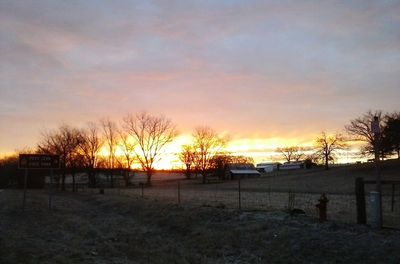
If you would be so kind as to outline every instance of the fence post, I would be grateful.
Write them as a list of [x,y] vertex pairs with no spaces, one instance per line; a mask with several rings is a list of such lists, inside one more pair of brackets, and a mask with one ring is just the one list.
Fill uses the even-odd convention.
[[121,185],[120,187],[121,182],[119,178],[118,179],[117,183],[118,185],[118,195],[121,195]]
[[217,205],[218,201],[217,196],[218,188],[218,184],[215,184],[214,197],[215,202]]
[[141,196],[143,199],[144,195],[144,184],[142,183],[140,183],[141,187]]
[[181,203],[180,188],[180,181],[178,181],[178,205],[182,204]]
[[391,199],[392,197],[391,204],[391,212],[395,211],[394,210],[394,205],[395,191],[395,183],[393,183],[392,186],[392,195]]
[[241,210],[241,178],[239,175],[238,184],[238,196],[239,210]]
[[53,169],[51,169],[50,172],[50,176],[49,191],[49,205],[48,203],[49,210],[51,210],[52,202],[52,192],[53,176]]
[[26,198],[27,186],[28,170],[26,167],[24,175],[24,185],[23,200],[23,210],[25,210]]
[[357,177],[355,181],[356,204],[357,208],[357,223],[360,224],[366,224],[366,213],[365,196],[364,183],[363,178],[359,177]]

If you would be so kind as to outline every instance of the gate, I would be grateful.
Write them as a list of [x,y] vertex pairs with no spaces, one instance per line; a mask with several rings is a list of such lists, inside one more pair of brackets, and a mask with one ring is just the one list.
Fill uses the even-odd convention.
[[[400,181],[387,180],[385,181],[381,181],[382,187],[381,199],[382,227],[386,227],[391,228],[400,229]],[[369,206],[367,206],[369,201],[365,199],[366,190],[366,186],[372,186],[368,188],[368,190],[372,190],[371,187],[376,184],[376,181],[368,180],[366,181],[362,178],[356,178],[355,184],[355,188],[357,209],[357,224],[367,224],[368,214],[367,214]]]

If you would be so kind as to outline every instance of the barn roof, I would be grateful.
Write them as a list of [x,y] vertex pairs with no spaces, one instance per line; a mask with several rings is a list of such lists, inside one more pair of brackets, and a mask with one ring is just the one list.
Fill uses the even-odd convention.
[[244,170],[238,169],[240,170],[234,169],[229,171],[234,174],[255,174],[259,175],[260,173],[256,170]]

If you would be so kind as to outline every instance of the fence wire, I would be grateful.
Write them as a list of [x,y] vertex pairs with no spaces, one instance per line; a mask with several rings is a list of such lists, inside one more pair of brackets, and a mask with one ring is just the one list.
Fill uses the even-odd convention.
[[[66,184],[66,191],[72,198],[75,192],[90,195],[99,195],[103,193],[107,196],[120,195],[135,198],[145,198],[169,203],[192,206],[207,206],[221,208],[248,210],[287,210],[298,209],[310,217],[318,218],[318,211],[316,205],[322,193],[309,193],[289,188],[285,190],[276,190],[263,186],[255,186],[256,182],[249,179],[239,181],[237,180],[226,182],[203,184],[192,181],[180,181],[156,182],[151,186],[140,184],[123,188],[122,183],[114,182],[114,188],[103,186],[99,188],[88,188],[86,184],[80,184],[74,187],[70,184]],[[328,220],[350,223],[355,223],[357,219],[356,198],[355,194],[343,194],[327,193],[326,195],[329,201],[327,207]],[[400,229],[400,186],[393,192],[393,188],[385,187],[382,198],[383,225],[389,227]],[[30,210],[48,205],[48,199],[43,193],[49,193],[49,184],[45,190],[27,190],[26,205]],[[7,197],[0,195],[0,201],[3,207],[22,208],[23,190],[3,190],[8,192]],[[370,218],[369,213],[370,206],[368,188],[366,192],[367,223]],[[53,187],[54,200],[61,192]]]

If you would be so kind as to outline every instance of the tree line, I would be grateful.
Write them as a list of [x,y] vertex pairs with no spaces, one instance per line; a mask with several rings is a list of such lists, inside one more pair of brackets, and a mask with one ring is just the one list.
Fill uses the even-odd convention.
[[[61,189],[65,190],[66,175],[71,175],[73,187],[76,181],[75,177],[78,172],[85,171],[88,178],[89,187],[96,187],[96,173],[100,168],[109,173],[109,182],[112,188],[114,184],[114,173],[118,168],[130,172],[134,164],[139,164],[142,170],[147,174],[147,185],[151,185],[151,180],[155,170],[155,164],[160,161],[166,145],[172,142],[178,134],[176,127],[169,119],[162,115],[158,116],[143,112],[138,114],[129,114],[124,117],[119,124],[108,118],[104,118],[97,122],[88,122],[83,129],[64,124],[55,129],[42,132],[39,141],[34,149],[21,151],[21,153],[51,154],[60,155],[60,171]],[[211,167],[221,167],[222,162],[232,162],[235,157],[223,152],[227,139],[219,135],[211,128],[205,126],[196,128],[193,134],[193,144],[182,146],[181,152],[177,153],[177,158],[187,166],[186,172],[191,171],[192,164],[196,175],[200,174],[205,182],[207,173]],[[18,172],[17,157],[13,156],[0,161],[0,168],[6,167]],[[237,157],[234,161],[253,162],[251,158]],[[124,173],[125,185],[130,185],[129,173]],[[189,173],[186,177],[191,178]]]
[[[96,186],[96,172],[98,168],[108,169],[111,186],[114,186],[114,170],[123,168],[130,171],[134,163],[139,163],[147,176],[147,182],[151,183],[151,178],[154,172],[154,165],[160,158],[161,152],[165,145],[173,141],[177,134],[176,126],[167,118],[163,116],[156,116],[145,112],[137,114],[127,114],[119,124],[108,118],[103,118],[98,123],[90,122],[83,128],[77,128],[64,124],[53,130],[42,132],[41,137],[35,148],[25,152],[41,154],[54,154],[60,156],[61,189],[65,190],[65,183],[66,175],[72,175],[73,186],[74,185],[76,172],[86,171],[88,179],[89,186],[93,187]],[[15,162],[16,158],[3,159],[1,164],[10,167],[10,163]],[[129,174],[125,174],[124,178],[126,185],[129,185]],[[123,155],[117,155],[118,150]]]
[[[65,189],[65,179],[67,174],[72,175],[73,184],[75,181],[75,173],[84,170],[88,177],[89,186],[96,187],[96,169],[102,168],[108,169],[111,187],[114,183],[114,169],[123,168],[130,172],[133,164],[139,164],[147,176],[147,183],[151,185],[151,180],[155,170],[154,166],[161,158],[165,146],[173,141],[178,134],[176,127],[171,120],[163,116],[156,116],[145,112],[137,114],[129,114],[124,117],[119,124],[105,117],[98,122],[88,122],[84,128],[78,128],[63,124],[54,130],[42,132],[40,140],[31,153],[56,154],[60,156],[61,189]],[[380,111],[368,111],[363,115],[352,120],[345,127],[348,137],[340,133],[330,134],[323,132],[318,135],[312,148],[305,148],[297,146],[281,147],[276,150],[289,162],[304,160],[321,163],[328,169],[330,162],[334,160],[336,151],[348,148],[347,141],[352,140],[361,141],[365,143],[360,153],[365,156],[373,155],[375,147],[379,146],[379,155],[382,159],[388,156],[396,154],[400,159],[400,112],[390,113],[384,113]],[[186,177],[190,178],[193,173],[201,176],[204,183],[211,169],[221,176],[227,164],[234,163],[254,163],[251,158],[240,156],[235,156],[224,151],[229,138],[220,135],[210,127],[205,126],[194,128],[192,144],[183,145],[177,157],[184,164]],[[381,132],[377,138],[371,130],[371,121],[375,117],[380,118]],[[8,170],[16,159],[8,158],[0,161],[0,168],[3,173]],[[124,174],[124,181],[127,186],[130,182],[129,174]]]
[[[378,110],[376,111],[368,111],[361,116],[354,119],[350,120],[349,124],[345,125],[345,131],[347,136],[341,133],[328,134],[324,131],[320,133],[315,140],[313,147],[303,147],[297,146],[281,147],[276,149],[288,163],[301,160],[313,161],[319,163],[323,163],[326,169],[330,168],[328,164],[336,159],[335,153],[339,150],[347,149],[350,141],[356,141],[364,143],[360,150],[361,157],[369,157],[374,156],[375,148],[378,151],[380,159],[395,155],[400,159],[400,112],[386,113]],[[376,117],[379,122],[380,132],[376,136],[371,127],[371,123]]]

